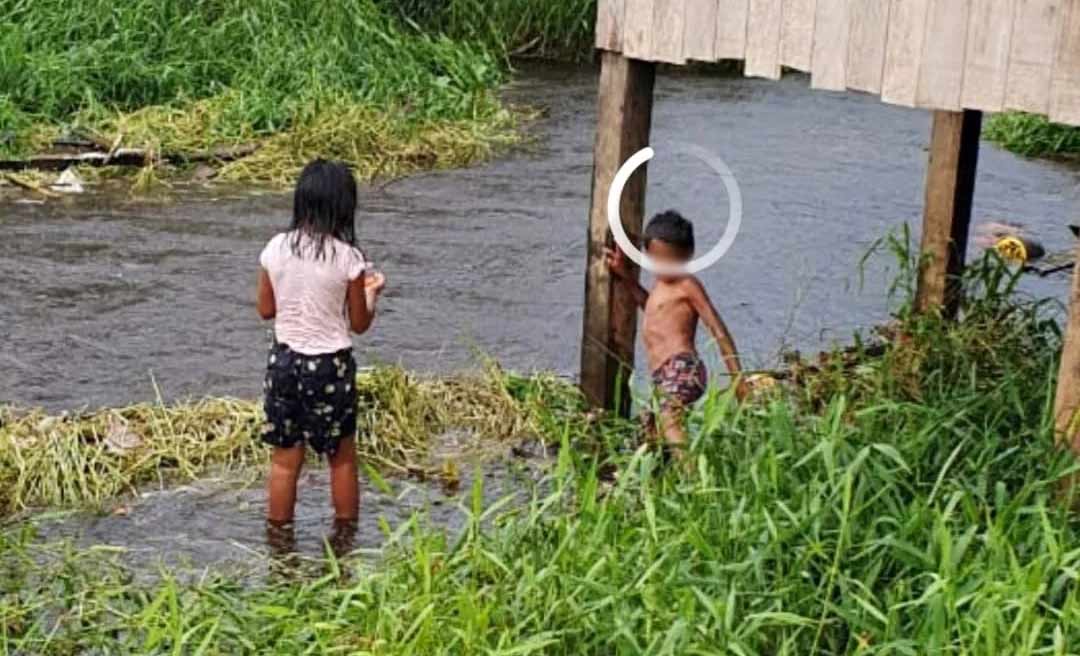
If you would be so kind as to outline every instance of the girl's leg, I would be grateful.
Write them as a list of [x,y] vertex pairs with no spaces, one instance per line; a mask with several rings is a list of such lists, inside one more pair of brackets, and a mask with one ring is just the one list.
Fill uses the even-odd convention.
[[338,522],[355,522],[359,515],[359,489],[356,456],[355,438],[350,438],[342,440],[336,453],[329,460],[332,499],[335,511],[335,517]]
[[305,447],[301,444],[294,447],[288,448],[279,447],[274,449],[271,458],[271,467],[268,483],[268,495],[269,499],[268,520],[272,523],[280,525],[291,522],[294,516],[298,481],[305,455]]

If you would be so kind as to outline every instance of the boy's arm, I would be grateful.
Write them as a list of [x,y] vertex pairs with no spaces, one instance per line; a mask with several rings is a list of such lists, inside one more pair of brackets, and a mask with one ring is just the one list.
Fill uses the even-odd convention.
[[694,278],[689,286],[689,296],[692,305],[718,345],[727,367],[732,376],[737,377],[743,372],[738,352],[734,341],[726,325],[713,305],[701,283]]
[[271,280],[268,273],[265,268],[260,268],[257,282],[256,301],[256,309],[261,318],[265,320],[273,320],[276,316],[276,301]]
[[639,307],[644,308],[648,302],[649,292],[643,288],[638,281],[632,278],[624,255],[620,249],[605,248],[605,253],[607,265],[612,275],[632,296]]

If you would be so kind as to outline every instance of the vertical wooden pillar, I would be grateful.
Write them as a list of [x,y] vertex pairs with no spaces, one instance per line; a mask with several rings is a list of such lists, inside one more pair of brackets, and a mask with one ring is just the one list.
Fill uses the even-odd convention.
[[[610,187],[619,168],[633,155],[648,145],[651,126],[655,64],[631,59],[615,53],[602,51],[598,118],[594,157],[592,200],[589,221],[585,313],[581,355],[581,387],[589,402],[595,406],[628,414],[630,405],[628,382],[634,361],[638,309],[632,297],[612,281],[606,266],[603,248],[612,243],[607,216],[607,201]],[[623,225],[630,238],[638,243],[643,226],[646,183],[645,167],[641,167],[627,184],[621,203]]]
[[[1074,267],[1069,307],[1069,312],[1060,364],[1054,408],[1056,433],[1059,444],[1070,448],[1080,457],[1080,432],[1076,427],[1077,412],[1080,407],[1080,267]],[[1080,259],[1080,246],[1077,246],[1076,257]]]
[[960,278],[964,265],[975,185],[982,116],[980,111],[965,110],[960,112],[934,111],[927,177],[922,242],[923,267],[920,272],[916,300],[916,311],[923,312],[940,307],[946,316],[955,317],[961,299]]

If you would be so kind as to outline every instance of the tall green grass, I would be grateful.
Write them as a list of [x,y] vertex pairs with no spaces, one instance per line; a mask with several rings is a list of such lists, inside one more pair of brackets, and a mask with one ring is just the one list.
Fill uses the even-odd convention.
[[[731,654],[1022,655],[1075,653],[1080,640],[1080,551],[1076,520],[1054,499],[1056,483],[1073,462],[1053,446],[1050,406],[1059,336],[1051,307],[1014,298],[1015,278],[990,259],[972,269],[964,321],[954,325],[933,317],[904,316],[886,356],[820,375],[819,382],[758,405],[738,406],[728,393],[713,389],[692,419],[694,476],[687,478],[643,449],[626,456],[600,446],[628,439],[627,427],[579,415],[570,404],[553,406],[545,425],[563,445],[556,467],[525,508],[483,507],[479,487],[462,500],[471,521],[459,536],[435,535],[413,522],[389,534],[384,560],[331,562],[326,577],[253,588],[222,578],[134,586],[125,570],[97,553],[52,552],[18,532],[6,534],[0,547],[0,644],[8,653],[449,654]],[[611,457],[621,465],[617,484],[606,488],[596,472]]]
[[402,17],[426,29],[439,31],[456,38],[485,44],[489,48],[508,56],[513,54],[567,60],[584,60],[592,57],[597,0],[381,0],[386,6],[395,8]]
[[[0,148],[23,153],[33,145],[32,124],[92,132],[107,140],[124,135],[128,146],[153,146],[163,149],[242,143],[298,128],[302,134],[312,126],[342,125],[357,133],[349,144],[357,157],[379,157],[384,150],[416,148],[412,158],[447,156],[443,151],[426,152],[422,147],[439,126],[458,127],[456,137],[468,147],[505,134],[507,119],[493,92],[504,76],[499,55],[478,44],[425,34],[405,24],[372,0],[207,0],[203,1],[113,0],[0,0]],[[374,113],[387,118],[379,134],[365,128]]]
[[1052,123],[1044,117],[1017,112],[1010,112],[992,116],[985,127],[983,136],[1009,150],[1025,156],[1034,157],[1080,157],[1080,127],[1073,127]]

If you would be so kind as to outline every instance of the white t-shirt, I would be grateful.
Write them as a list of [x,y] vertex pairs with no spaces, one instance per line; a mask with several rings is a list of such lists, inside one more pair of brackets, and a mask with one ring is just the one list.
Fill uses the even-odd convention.
[[273,288],[276,304],[275,334],[277,341],[304,355],[324,355],[352,347],[347,308],[347,292],[349,283],[360,277],[368,266],[360,250],[332,237],[327,237],[322,259],[315,257],[315,240],[306,235],[301,236],[299,257],[292,249],[295,232],[285,232],[272,238],[260,255],[260,264],[268,272]]

